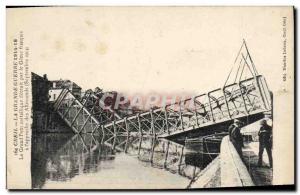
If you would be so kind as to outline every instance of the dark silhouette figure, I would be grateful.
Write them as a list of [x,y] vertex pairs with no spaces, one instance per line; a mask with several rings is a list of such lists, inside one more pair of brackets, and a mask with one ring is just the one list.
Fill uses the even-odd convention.
[[233,124],[229,126],[228,133],[229,131],[230,140],[233,144],[241,158],[242,158],[242,147],[244,146],[243,143],[243,137],[240,131],[241,131],[242,122],[236,119],[235,119]]
[[258,133],[259,139],[259,155],[258,166],[262,166],[262,157],[264,150],[265,149],[266,149],[270,164],[270,168],[271,167],[273,166],[272,151],[272,127],[267,124],[266,121],[267,120],[262,120],[260,124],[262,124],[261,125],[260,129]]

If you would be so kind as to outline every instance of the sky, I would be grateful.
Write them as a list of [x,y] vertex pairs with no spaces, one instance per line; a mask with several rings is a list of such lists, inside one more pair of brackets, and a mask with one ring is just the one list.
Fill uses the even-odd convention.
[[[259,73],[265,76],[270,88],[280,85],[282,42],[282,10],[275,7],[271,8],[224,8],[216,7],[208,9],[199,7],[186,7],[169,9],[168,7],[155,8],[151,7],[146,8],[122,7],[116,8],[104,7],[76,7],[71,8],[29,8],[20,10],[16,12],[8,9],[8,31],[17,32],[21,29],[24,33],[25,44],[30,47],[30,66],[32,71],[42,75],[47,73],[49,80],[64,79],[69,79],[75,82],[84,89],[94,88],[98,86],[106,91],[114,90],[131,94],[156,92],[161,93],[192,93],[199,94],[223,86],[244,38],[245,39]],[[8,40],[17,34],[9,33]]]

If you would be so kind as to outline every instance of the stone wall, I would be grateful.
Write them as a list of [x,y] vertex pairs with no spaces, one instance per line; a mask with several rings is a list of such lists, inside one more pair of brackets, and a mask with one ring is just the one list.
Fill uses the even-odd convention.
[[237,187],[250,186],[254,186],[254,184],[250,175],[245,165],[236,150],[232,143],[230,142],[229,137],[230,136],[225,136],[222,141],[221,146],[220,155],[220,159],[221,181],[221,187]]

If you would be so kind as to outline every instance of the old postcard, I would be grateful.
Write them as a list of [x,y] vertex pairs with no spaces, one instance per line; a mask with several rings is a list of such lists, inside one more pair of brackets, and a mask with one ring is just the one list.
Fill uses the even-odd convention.
[[238,188],[243,189],[252,186],[294,186],[295,168],[294,159],[294,8],[287,7],[10,7],[6,8],[7,28],[7,101],[7,189],[169,189]]

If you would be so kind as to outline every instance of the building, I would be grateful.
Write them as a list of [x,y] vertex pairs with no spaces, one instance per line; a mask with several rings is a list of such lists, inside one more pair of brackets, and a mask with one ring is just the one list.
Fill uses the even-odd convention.
[[42,76],[40,76],[34,73],[33,72],[31,76],[32,86],[32,106],[34,110],[38,110],[43,111],[48,110],[48,98],[49,100],[48,93],[49,89],[51,85],[51,82],[47,79],[47,75],[45,74]]
[[48,92],[51,85],[50,81],[47,79],[47,75],[40,76],[34,73],[31,74],[32,92],[32,117],[33,121],[32,124],[32,128],[33,132],[39,132],[47,128],[47,117],[49,110],[49,105],[48,101],[49,99]]
[[52,102],[56,101],[56,100],[63,89],[69,89],[75,97],[80,97],[81,95],[81,89],[83,89],[76,84],[76,83],[69,80],[65,80],[59,79],[61,80],[55,80],[51,81],[51,85],[49,89],[49,102]]
[[63,82],[56,82],[53,85],[53,81],[49,81],[46,74],[42,76],[33,73],[31,74],[32,94],[32,132],[35,133],[63,132],[71,132],[71,130],[60,117],[53,109],[53,100],[51,103],[50,99],[54,100],[59,95],[59,91],[56,89],[55,93],[49,91],[53,89],[53,86],[60,86],[60,91],[63,87],[67,87],[77,95],[80,94],[81,88],[72,82],[71,81]]

